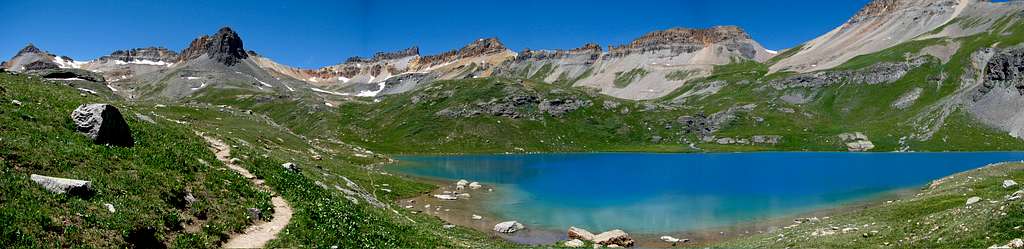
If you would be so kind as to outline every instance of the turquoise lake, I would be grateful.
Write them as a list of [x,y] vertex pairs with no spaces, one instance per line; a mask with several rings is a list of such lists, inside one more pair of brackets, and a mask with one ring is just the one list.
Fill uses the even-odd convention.
[[465,179],[495,186],[494,193],[482,206],[487,211],[509,220],[517,220],[533,228],[563,230],[570,226],[584,227],[592,231],[601,231],[618,228],[631,232],[648,233],[684,231],[720,227],[798,214],[872,198],[893,191],[921,187],[934,179],[998,162],[1024,160],[1024,153],[1011,152],[957,153],[900,153],[773,152],[767,153],[652,154],[644,153],[605,153],[437,156],[405,156],[389,169],[409,175],[450,180]]

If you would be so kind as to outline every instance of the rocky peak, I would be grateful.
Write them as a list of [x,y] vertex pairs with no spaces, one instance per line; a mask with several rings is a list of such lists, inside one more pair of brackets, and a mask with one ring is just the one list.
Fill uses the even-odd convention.
[[117,50],[106,56],[100,57],[100,60],[118,60],[127,62],[141,60],[172,62],[176,60],[179,56],[176,52],[170,50],[162,47],[148,47],[144,48],[137,48],[126,50]]
[[411,56],[415,56],[419,55],[419,51],[418,47],[414,46],[412,47],[396,51],[384,52],[376,52],[372,58],[367,58],[358,56],[354,56],[347,59],[344,63],[370,63],[385,60],[390,60],[403,58]]
[[581,47],[570,50],[570,52],[593,52],[600,53],[603,51],[599,44],[593,43],[587,43]]
[[694,44],[705,45],[723,42],[733,40],[746,40],[751,38],[744,30],[736,26],[716,26],[711,28],[704,29],[675,28],[651,32],[644,35],[636,39],[626,46],[631,47],[644,47],[664,45],[689,45]]
[[233,65],[248,57],[248,55],[243,47],[242,39],[230,27],[223,27],[215,34],[211,36],[205,35],[195,39],[190,43],[189,47],[184,50],[179,57],[179,61],[184,61],[197,58],[205,54],[210,58],[226,65]]
[[25,47],[20,50],[15,56],[24,55],[22,54],[31,53],[45,53],[31,43],[28,43]]
[[883,16],[890,15],[895,13],[913,8],[932,9],[939,10],[956,6],[961,0],[873,0],[860,10],[850,19],[849,23],[852,24]]
[[493,53],[500,52],[506,50],[506,47],[496,38],[483,38],[475,41],[458,50],[458,56],[461,58],[471,57],[480,55]]

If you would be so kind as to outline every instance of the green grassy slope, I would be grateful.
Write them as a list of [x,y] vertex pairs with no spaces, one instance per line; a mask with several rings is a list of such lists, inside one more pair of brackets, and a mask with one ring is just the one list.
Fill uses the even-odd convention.
[[[990,166],[954,175],[935,181],[929,186],[925,186],[919,194],[901,199],[891,200],[860,210],[845,213],[815,222],[796,224],[792,227],[724,242],[712,246],[727,248],[875,248],[884,247],[907,248],[986,248],[993,245],[1003,245],[1013,239],[1024,236],[1024,206],[1021,199],[1009,200],[1008,196],[1020,190],[1020,185],[1008,188],[1001,187],[1003,180],[1014,180],[1020,183],[1024,178],[1024,163],[1009,163]],[[979,202],[969,205],[965,204],[968,198],[977,196],[983,199]]]
[[[225,167],[214,158],[204,141],[185,128],[165,123],[152,124],[135,119],[136,110],[116,101],[132,129],[136,145],[130,148],[111,147],[94,144],[84,136],[74,132],[70,112],[80,104],[111,101],[93,96],[80,96],[78,91],[62,85],[19,76],[0,75],[0,189],[0,247],[66,247],[71,246],[126,247],[135,242],[149,248],[145,243],[156,240],[161,244],[180,247],[216,247],[229,233],[242,230],[249,222],[245,208],[254,207],[270,211],[269,196],[253,188],[246,180],[230,171],[221,170]],[[29,179],[30,173],[92,181],[97,193],[89,199],[49,193]],[[182,199],[189,192],[199,200],[188,207]],[[104,206],[111,203],[117,211],[111,214]],[[12,100],[23,102],[21,106],[12,105]]]

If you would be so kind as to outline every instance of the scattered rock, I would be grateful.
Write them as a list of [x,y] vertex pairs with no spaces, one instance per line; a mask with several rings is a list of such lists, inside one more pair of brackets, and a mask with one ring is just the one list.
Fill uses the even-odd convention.
[[436,198],[443,200],[456,200],[458,199],[457,196],[453,196],[448,194],[438,194],[436,195],[432,195]]
[[237,158],[232,158],[228,161],[232,164],[240,164],[242,162],[241,159]]
[[584,242],[579,239],[572,239],[563,243],[563,246],[572,248],[576,248],[584,246]]
[[772,145],[777,144],[781,142],[782,136],[776,135],[756,135],[751,137],[751,141],[756,144],[770,144]]
[[967,199],[966,204],[966,205],[970,205],[981,201],[982,199],[980,197],[974,196],[976,197],[971,197]]
[[493,229],[493,230],[500,233],[513,233],[517,231],[521,230],[525,228],[524,225],[516,221],[507,221],[496,224]]
[[153,124],[156,124],[156,121],[150,117],[142,114],[140,113],[135,113],[135,116],[138,120]]
[[447,229],[451,229],[455,227],[455,225],[450,224],[447,224],[443,225],[443,228]]
[[614,230],[608,231],[594,236],[594,241],[595,243],[607,246],[616,245],[618,246],[629,247],[633,246],[634,241],[628,234],[621,230],[616,229]]
[[65,194],[81,196],[87,196],[92,195],[93,191],[90,180],[89,181],[52,177],[33,174],[30,177],[31,180],[43,186],[42,187],[51,192],[61,194]]
[[595,237],[596,236],[592,233],[584,229],[575,227],[570,227],[567,232],[569,240],[570,239],[580,239],[586,241],[593,241]]
[[16,106],[22,106],[22,102],[17,100],[13,100],[10,102]]
[[842,133],[837,136],[844,142],[850,152],[861,152],[871,150],[876,146],[872,143],[866,135],[860,132],[856,132],[854,133]]
[[70,115],[75,124],[77,131],[84,134],[96,143],[130,147],[135,144],[129,127],[118,109],[112,105],[99,103],[92,104],[84,104],[75,109]]
[[261,210],[257,208],[248,208],[247,211],[248,215],[251,220],[259,220],[261,216]]
[[467,186],[471,189],[475,190],[480,188],[483,186],[478,182],[472,182]]
[[1010,188],[1015,186],[1018,184],[1013,180],[1011,180],[1007,179],[1009,180],[1004,180],[1002,183],[1002,187],[1005,188]]
[[479,215],[474,214],[470,217],[474,220],[481,220],[483,217]]
[[282,164],[282,165],[283,168],[291,172],[296,173],[300,172],[300,171],[299,167],[296,164],[289,162],[287,163]]
[[112,204],[108,203],[104,203],[106,204],[103,204],[108,211],[112,213],[116,213],[116,209],[115,208]]
[[674,245],[678,243],[684,243],[689,242],[689,239],[680,239],[670,236],[661,236],[660,239],[661,240],[668,243],[672,243]]

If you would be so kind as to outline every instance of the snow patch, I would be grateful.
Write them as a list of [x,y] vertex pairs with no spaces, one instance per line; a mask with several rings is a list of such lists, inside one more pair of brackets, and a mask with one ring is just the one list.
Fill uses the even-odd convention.
[[201,85],[197,87],[189,88],[193,91],[195,91],[203,88],[207,86],[207,83],[204,81],[202,81]]
[[111,90],[111,91],[115,92],[119,91],[113,87],[113,86],[109,84],[105,84],[105,86]]
[[119,65],[132,64],[143,65],[164,66],[169,67],[173,65],[173,63],[170,63],[162,61],[142,60],[134,60],[126,62],[127,61],[119,60],[114,60],[115,64]]
[[83,88],[77,88],[78,90],[92,94],[97,94],[97,92],[89,89]]
[[[341,76],[339,76],[338,79],[340,81],[343,83],[346,83],[351,80],[351,79]],[[314,82],[316,82],[315,80]]]
[[382,81],[378,83],[379,88],[377,89],[379,90],[371,91],[362,91],[355,96],[364,97],[374,97],[378,95],[379,93],[383,91],[386,85],[386,81]]
[[184,79],[189,80],[195,80],[200,79],[200,77],[188,76],[189,77],[184,77]]
[[343,96],[349,96],[349,94],[336,92],[330,91],[325,90],[313,87],[311,87],[311,90],[322,93],[334,95]]
[[51,60],[61,68],[79,68],[83,65],[89,62],[90,61],[82,61],[66,60],[58,56]]
[[778,54],[778,51],[774,50],[765,49],[766,52],[772,54]]

